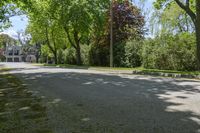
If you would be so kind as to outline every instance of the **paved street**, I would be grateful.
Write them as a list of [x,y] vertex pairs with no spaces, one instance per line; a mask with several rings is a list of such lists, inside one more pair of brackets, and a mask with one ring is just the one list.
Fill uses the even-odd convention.
[[200,133],[200,82],[193,80],[187,80],[167,78],[163,78],[146,76],[111,74],[107,72],[99,72],[94,70],[78,69],[66,69],[49,67],[35,66],[23,63],[0,63],[0,67],[2,66],[15,69],[10,72],[20,78],[28,87],[31,91],[38,92],[39,95],[44,97],[54,103],[59,103],[52,110],[48,112],[53,119],[52,123],[59,123],[55,129],[60,129],[56,132],[65,133],[69,129],[80,133],[89,131],[91,127],[94,132],[104,133]]

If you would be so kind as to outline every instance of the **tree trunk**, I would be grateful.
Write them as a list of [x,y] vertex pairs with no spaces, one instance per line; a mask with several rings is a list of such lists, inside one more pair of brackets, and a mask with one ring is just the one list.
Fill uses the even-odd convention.
[[82,65],[81,54],[80,48],[80,44],[77,44],[76,53],[77,66],[78,65]]
[[199,71],[200,69],[200,0],[196,0],[196,21],[195,25],[196,33],[196,38],[197,52],[198,67]]
[[37,52],[36,53],[36,63],[39,63],[40,54]]
[[39,63],[39,58],[40,57],[36,56],[36,63]]
[[57,51],[54,51],[53,54],[54,54],[54,58],[55,64],[58,64],[57,55]]
[[77,65],[82,65],[81,53],[80,42],[80,37],[78,36],[78,32],[75,28],[74,30],[74,40],[76,45],[75,50],[76,48],[76,55]]

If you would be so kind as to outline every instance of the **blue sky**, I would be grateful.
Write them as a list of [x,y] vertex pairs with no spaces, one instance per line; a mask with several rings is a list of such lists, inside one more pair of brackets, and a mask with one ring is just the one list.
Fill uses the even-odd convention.
[[[13,37],[17,39],[16,36],[17,36],[17,32],[20,31],[25,31],[26,28],[28,24],[28,18],[24,15],[22,16],[17,16],[13,17],[10,19],[12,23],[12,27],[9,28],[2,33],[4,33],[8,34]],[[153,11],[152,10],[152,3],[156,0],[143,0],[141,1],[145,1],[145,7],[144,5],[145,10]],[[138,5],[138,4],[140,0],[131,0]]]
[[24,15],[20,16],[17,16],[10,18],[11,23],[12,21],[12,26],[3,32],[4,33],[5,33],[17,39],[17,32],[25,31],[26,28],[28,24],[28,18]]

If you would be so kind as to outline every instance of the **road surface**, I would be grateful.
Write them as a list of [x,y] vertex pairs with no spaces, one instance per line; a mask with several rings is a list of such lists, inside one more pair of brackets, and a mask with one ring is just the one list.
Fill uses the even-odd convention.
[[63,69],[59,68],[35,66],[23,63],[1,63],[0,66],[3,65],[9,68],[15,68],[10,72],[20,78],[28,87],[31,91],[36,92],[50,101],[55,104],[47,113],[52,120],[50,121],[55,132],[65,133],[69,132],[82,133],[164,133],[200,133],[200,81],[155,77],[131,75],[109,74],[106,72],[100,72],[92,70],[76,69]]

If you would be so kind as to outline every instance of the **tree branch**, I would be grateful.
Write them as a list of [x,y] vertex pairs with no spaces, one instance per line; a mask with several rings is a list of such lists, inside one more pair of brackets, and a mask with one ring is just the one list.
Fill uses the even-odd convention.
[[188,0],[186,0],[186,5],[185,5],[181,2],[179,1],[181,0],[175,0],[176,3],[189,15],[194,23],[195,25],[196,23],[196,14],[190,9],[189,4],[190,1]]
[[46,26],[45,30],[46,30],[45,34],[46,32],[47,44],[48,46],[51,51],[54,52],[53,48],[50,44],[50,43],[48,35],[48,30]]
[[186,7],[189,8],[190,4],[190,0],[186,0]]
[[67,35],[67,37],[71,45],[75,48],[77,48],[73,42],[71,38],[68,30],[67,27],[64,27],[64,29]]

